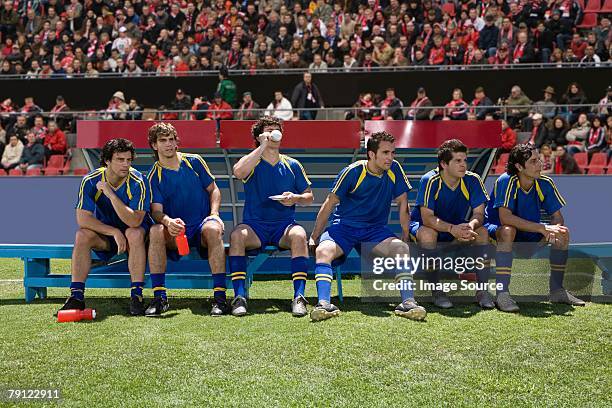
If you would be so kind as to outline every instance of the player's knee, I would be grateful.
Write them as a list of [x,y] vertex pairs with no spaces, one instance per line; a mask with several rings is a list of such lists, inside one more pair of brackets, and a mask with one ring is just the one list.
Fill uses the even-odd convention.
[[289,235],[290,239],[293,244],[306,244],[308,239],[306,233],[304,229],[300,227],[295,227],[290,230]]
[[475,231],[478,235],[475,240],[476,243],[481,244],[485,244],[489,242],[489,238],[488,231],[486,228],[481,226]]
[[330,263],[334,258],[334,250],[333,245],[327,243],[331,241],[325,241],[318,245],[315,251],[316,258],[316,262],[323,263]]
[[516,228],[511,226],[505,225],[499,227],[497,231],[497,235],[498,241],[507,242],[513,242],[515,238],[516,234]]
[[144,233],[143,229],[139,227],[140,228],[129,228],[125,231],[125,235],[128,242],[131,246],[137,245],[144,242]]
[[91,246],[92,242],[95,237],[96,233],[90,230],[81,228],[76,232],[75,237],[75,246],[79,247],[80,246]]
[[231,233],[230,238],[230,245],[233,246],[240,246],[244,247],[246,239],[246,231],[242,229],[236,229]]
[[209,222],[204,225],[202,230],[202,234],[207,242],[214,242],[222,240],[223,230],[219,224],[215,222]]
[[424,226],[423,226],[417,230],[417,241],[422,244],[427,244],[436,243],[437,241],[438,236],[438,232],[435,230],[431,228]]
[[150,228],[149,235],[149,239],[151,243],[162,243],[165,241],[164,226],[160,224],[155,224]]

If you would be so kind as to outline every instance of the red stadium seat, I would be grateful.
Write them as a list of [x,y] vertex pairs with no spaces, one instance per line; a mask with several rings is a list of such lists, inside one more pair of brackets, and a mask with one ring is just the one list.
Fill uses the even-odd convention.
[[599,0],[588,0],[585,8],[584,9],[585,14],[588,13],[596,13],[600,11],[601,9],[601,1]]
[[33,168],[26,171],[26,176],[40,176],[42,173],[40,168]]
[[597,14],[595,13],[585,13],[581,24],[576,26],[578,28],[585,29],[589,29],[595,27],[597,24]]
[[5,170],[4,169],[0,169],[0,176],[7,176],[7,174]]
[[590,162],[588,166],[588,174],[604,174],[608,166],[607,161],[607,153],[598,152],[593,155]]
[[90,171],[86,168],[75,168],[73,172],[74,175],[85,175]]
[[454,17],[456,14],[455,6],[454,4],[449,2],[442,5],[441,9],[443,13],[447,13],[452,17]]
[[14,168],[9,171],[9,176],[23,176],[23,173],[21,169],[19,168]]
[[61,174],[61,173],[60,169],[54,168],[45,168],[44,172],[45,176],[56,176]]
[[585,152],[577,152],[579,153],[575,153],[573,157],[580,168],[583,172],[588,166],[588,154]]
[[605,168],[603,167],[589,167],[588,172],[588,174],[605,174],[606,172]]
[[600,13],[612,13],[612,0],[605,0],[605,1],[602,7],[599,12]]
[[64,163],[64,156],[62,155],[52,155],[47,162],[45,169],[46,168],[55,168],[59,170],[62,170]]

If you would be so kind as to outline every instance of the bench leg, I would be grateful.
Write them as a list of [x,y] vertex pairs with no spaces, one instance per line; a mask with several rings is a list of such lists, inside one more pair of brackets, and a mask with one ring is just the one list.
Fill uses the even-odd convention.
[[338,298],[340,303],[343,303],[343,290],[342,286],[341,267],[339,266],[337,267],[336,268],[336,278],[337,282]]
[[270,255],[264,252],[260,252],[252,261],[248,262],[247,268],[246,287],[247,298],[249,298],[249,290],[252,283],[254,274],[268,258]]
[[45,287],[41,288],[36,288],[38,297],[42,300],[43,298],[44,300],[47,296],[47,288]]
[[28,287],[24,287],[25,297],[25,299],[26,303],[30,303],[35,300],[36,296],[38,292],[37,291],[38,288]]
[[26,302],[31,302],[35,299],[37,295],[42,299],[46,298],[47,292],[46,287],[33,287],[29,286],[30,282],[28,281],[33,277],[44,277],[50,275],[50,260],[41,258],[24,258],[24,276],[25,298]]

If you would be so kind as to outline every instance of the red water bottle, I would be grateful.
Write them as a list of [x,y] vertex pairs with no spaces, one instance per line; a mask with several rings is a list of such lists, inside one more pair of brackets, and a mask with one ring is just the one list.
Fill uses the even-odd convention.
[[76,309],[62,310],[58,312],[57,319],[58,322],[75,322],[83,320],[91,320],[95,319],[96,315],[96,310],[89,308],[82,310]]
[[188,255],[190,251],[189,246],[189,244],[187,238],[185,234],[185,230],[184,230],[177,236],[176,237],[176,243],[179,255],[182,256]]

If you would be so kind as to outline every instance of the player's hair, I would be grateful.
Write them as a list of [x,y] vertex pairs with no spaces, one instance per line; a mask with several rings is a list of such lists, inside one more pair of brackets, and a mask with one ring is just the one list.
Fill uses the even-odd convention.
[[258,136],[264,132],[265,127],[270,126],[279,126],[281,133],[283,132],[283,127],[282,120],[271,116],[263,116],[251,127],[251,131],[256,147],[260,147],[260,142],[257,140]]
[[161,136],[173,136],[179,143],[179,138],[176,130],[174,126],[169,123],[159,122],[150,127],[148,131],[148,142],[152,150],[156,160],[159,160],[158,152],[153,148],[153,144],[157,142],[158,138]]
[[132,142],[126,139],[122,138],[115,138],[117,139],[112,139],[106,142],[102,150],[100,158],[100,164],[103,168],[107,166],[106,162],[111,161],[114,153],[130,152],[133,160],[135,156],[135,150]]
[[509,154],[508,162],[506,166],[506,172],[511,175],[515,175],[519,173],[516,165],[519,164],[524,167],[527,160],[534,154],[536,149],[534,145],[530,144],[519,144],[512,148]]
[[467,153],[468,150],[466,145],[458,139],[451,139],[442,143],[439,147],[437,152],[438,162],[438,166],[441,166],[442,163],[448,164],[453,158],[453,153]]
[[377,132],[372,134],[370,138],[367,140],[366,147],[366,155],[369,160],[369,153],[370,151],[376,154],[379,148],[380,143],[384,141],[388,142],[393,143],[395,142],[395,138],[391,134],[384,131],[380,131],[382,132]]

